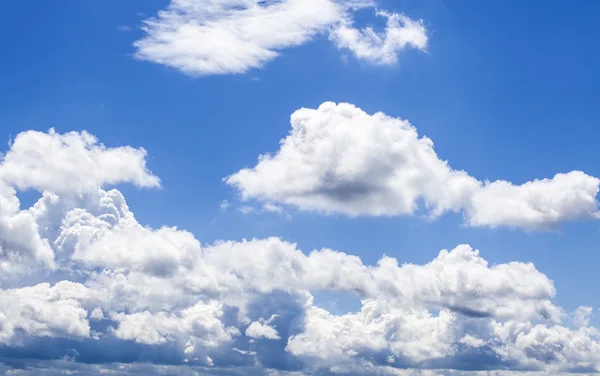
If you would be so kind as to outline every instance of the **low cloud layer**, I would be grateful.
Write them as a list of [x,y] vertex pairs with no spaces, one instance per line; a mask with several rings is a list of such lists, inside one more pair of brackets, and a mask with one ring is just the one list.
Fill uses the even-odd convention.
[[424,49],[427,44],[427,32],[422,23],[394,13],[378,12],[389,20],[383,33],[375,31],[370,27],[358,29],[353,26],[353,13],[358,9],[374,9],[374,4],[369,0],[283,0],[279,1],[235,0],[172,0],[166,9],[159,12],[157,16],[144,21],[145,36],[134,43],[136,58],[172,67],[192,76],[244,73],[253,68],[260,68],[275,58],[286,49],[304,44],[321,35],[329,35],[334,44],[340,49],[349,51],[358,59],[377,64],[392,64],[396,62],[398,53],[406,47]]
[[[173,374],[349,374],[406,375],[463,374],[494,370],[541,371],[553,374],[578,371],[600,372],[600,331],[588,325],[592,309],[584,305],[571,314],[552,303],[556,292],[552,281],[531,263],[514,262],[490,266],[478,251],[465,244],[442,252],[424,265],[405,264],[385,255],[374,265],[365,265],[359,257],[326,248],[304,252],[283,239],[272,238],[202,244],[189,232],[173,227],[149,228],[138,223],[120,191],[105,187],[118,182],[153,187],[160,181],[146,169],[143,149],[102,147],[89,133],[51,133],[27,132],[19,135],[0,163],[0,266],[0,360],[16,374],[56,374],[60,368],[90,375],[102,371],[125,375],[138,373]],[[351,106],[327,104],[318,110],[302,110],[293,116],[296,135],[282,145],[281,156],[309,148],[326,151],[326,155],[344,155],[347,145],[300,142],[325,128],[311,127],[342,116],[370,121],[366,129],[352,122],[365,145],[355,149],[353,164],[339,158],[334,174],[354,166],[369,166],[369,143],[375,138],[391,143],[390,169],[399,160],[414,161],[430,167],[424,177],[434,176],[442,182],[465,181],[481,190],[496,183],[480,184],[436,159],[429,140],[417,138],[416,131],[405,122],[379,114],[370,116]],[[360,310],[337,315],[314,303],[314,292],[351,293],[362,302]],[[30,208],[20,208],[15,189],[39,189],[43,196]],[[318,139],[327,141],[329,131],[353,140],[344,127],[327,129]],[[32,177],[31,168],[52,170],[53,176]],[[448,207],[453,201],[435,201],[434,210]],[[302,166],[309,153],[299,153],[294,160]],[[433,192],[431,197],[462,197],[457,192],[444,196]],[[395,210],[410,210],[410,202],[403,202]],[[404,165],[393,176],[416,168]],[[29,137],[35,148],[24,147]],[[372,182],[386,181],[374,175]],[[310,120],[319,114],[320,123]]]
[[291,115],[291,130],[288,136],[281,140],[280,147],[274,154],[261,155],[256,167],[243,169],[225,179],[228,184],[238,189],[243,200],[255,199],[269,203],[287,204],[303,210],[359,216],[385,216],[408,215],[425,210],[427,218],[435,218],[447,212],[462,213],[468,226],[515,227],[533,230],[553,227],[565,221],[594,218],[599,216],[597,198],[600,179],[578,171],[557,174],[551,178],[530,181],[520,185],[502,180],[481,182],[464,171],[452,168],[448,162],[439,158],[430,139],[417,133],[417,129],[406,120],[391,117],[383,113],[368,114],[352,104],[327,102],[315,109],[302,108]]

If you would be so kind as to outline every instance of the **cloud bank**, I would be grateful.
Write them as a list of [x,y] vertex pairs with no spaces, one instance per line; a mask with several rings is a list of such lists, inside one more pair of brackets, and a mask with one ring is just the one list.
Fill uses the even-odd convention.
[[436,154],[432,140],[419,136],[415,127],[405,120],[391,117],[383,113],[368,114],[352,104],[325,102],[316,109],[301,108],[291,115],[291,132],[280,143],[280,148],[273,154],[261,155],[256,167],[243,169],[226,178],[226,182],[237,189],[244,200],[255,199],[265,202],[291,205],[302,210],[342,214],[350,216],[385,216],[410,215],[424,210],[429,218],[434,219],[447,212],[462,212],[467,226],[509,227],[533,230],[553,227],[564,221],[594,218],[599,216],[597,198],[600,180],[579,171],[560,173],[549,179],[534,180],[518,185],[503,180],[491,181],[479,181],[464,171],[453,168]]
[[[67,371],[83,374],[210,374],[301,375],[305,374],[394,375],[471,374],[474,370],[499,375],[508,370],[554,373],[600,371],[600,331],[588,325],[592,309],[584,306],[569,314],[552,302],[556,292],[552,281],[531,263],[513,262],[491,266],[476,250],[465,244],[443,251],[424,265],[402,264],[394,258],[382,256],[376,265],[365,265],[360,258],[331,248],[303,252],[294,244],[278,238],[224,241],[204,245],[189,232],[173,227],[149,228],[138,223],[120,191],[106,187],[120,182],[146,187],[158,186],[159,180],[146,167],[144,149],[105,147],[87,133],[27,132],[20,134],[0,162],[0,265],[0,361],[11,374],[49,375]],[[283,143],[281,155],[309,148],[328,151],[325,155],[344,155],[346,144],[302,143],[324,128],[314,126],[342,116],[370,121],[368,127],[358,127],[364,122],[348,123],[362,133],[362,147],[355,147],[354,162],[346,165],[339,159],[335,173],[374,162],[367,158],[373,139],[388,141],[393,152],[389,160],[392,171],[399,159],[430,166],[424,177],[471,183],[469,175],[452,170],[436,158],[429,140],[416,138],[416,131],[405,122],[378,114],[371,117],[348,105],[326,104],[318,110],[303,110],[295,114],[295,131],[298,135]],[[322,291],[353,294],[362,304],[356,312],[335,314],[315,304],[313,294]],[[16,189],[42,190],[42,196],[31,208],[21,209]],[[317,137],[328,142],[328,134],[336,132],[352,142],[351,134],[336,126]],[[407,173],[414,166],[402,166],[390,176]],[[304,159],[312,153],[296,155],[295,161],[303,167]],[[410,208],[409,201],[392,207],[402,211]],[[431,197],[462,197],[455,193],[439,196],[435,190]],[[362,176],[360,171],[349,173],[349,177]],[[488,184],[473,185],[485,190]],[[442,200],[437,206],[451,205]],[[386,181],[374,176],[374,182]]]
[[353,26],[352,14],[358,9],[375,8],[370,0],[173,0],[166,9],[159,12],[157,16],[145,20],[143,28],[145,35],[134,43],[136,58],[168,66],[194,76],[244,73],[253,68],[260,68],[278,56],[286,49],[305,44],[320,35],[329,34],[331,40],[339,48],[353,53],[358,59],[377,64],[392,64],[396,62],[398,53],[406,47],[424,49],[427,44],[427,32],[421,21],[414,21],[400,14],[380,12],[376,13],[387,18],[388,22],[384,32],[376,32],[370,27],[358,29]]

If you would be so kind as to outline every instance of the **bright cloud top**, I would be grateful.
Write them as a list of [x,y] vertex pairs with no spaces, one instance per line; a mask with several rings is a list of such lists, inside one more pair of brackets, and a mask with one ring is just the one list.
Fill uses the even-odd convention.
[[[298,375],[315,373],[364,374],[418,374],[402,370],[439,368],[461,370],[468,364],[470,369],[525,369],[551,372],[600,371],[600,331],[588,325],[592,309],[584,305],[569,315],[552,302],[556,292],[552,281],[532,264],[516,262],[490,266],[478,251],[465,244],[443,251],[424,265],[401,264],[394,258],[383,256],[376,265],[365,265],[359,257],[326,248],[304,253],[296,245],[277,238],[219,242],[203,246],[191,233],[172,227],[151,228],[139,225],[120,191],[85,184],[69,190],[69,180],[24,184],[37,189],[43,186],[54,187],[29,209],[21,210],[14,190],[22,180],[1,173],[0,258],[3,267],[0,282],[0,356],[22,354],[29,359],[56,359],[98,364],[151,362],[144,374],[160,373],[162,365],[198,367],[205,373],[239,369],[241,374],[276,374],[294,370]],[[321,291],[352,293],[362,302],[360,310],[338,315],[314,304],[313,293]],[[40,153],[29,153],[22,166],[44,166],[56,137],[83,137],[84,133],[55,134],[51,133],[36,134]],[[115,182],[112,174],[73,168],[67,175],[76,182],[92,179],[98,186]],[[89,154],[65,153],[67,166],[83,157],[102,160],[99,154],[116,149],[87,147]],[[124,169],[131,173],[119,175],[121,181],[136,182],[142,171]],[[393,128],[378,129],[379,138],[397,142]],[[422,146],[413,145],[414,153],[432,153],[429,140],[421,140]],[[380,119],[404,125],[408,133],[410,126],[379,114]],[[442,179],[455,179],[451,170]],[[404,144],[416,143],[405,135]],[[9,166],[21,160],[12,156]],[[357,109],[342,106],[351,114]],[[122,157],[124,166],[132,162]],[[56,173],[67,173],[57,166]]]
[[419,210],[419,202],[423,201],[429,216],[435,218],[448,211],[463,213],[467,226],[503,226],[535,229],[552,227],[563,221],[598,217],[597,196],[600,180],[579,171],[555,175],[552,179],[534,180],[517,186],[507,181],[479,181],[464,171],[454,169],[436,154],[432,141],[426,137],[419,137],[417,129],[405,120],[391,117],[382,113],[368,114],[351,104],[326,102],[316,109],[302,108],[291,115],[291,130],[276,153],[261,155],[256,167],[243,169],[226,178],[226,182],[239,190],[244,200],[257,199],[265,202],[287,204],[306,210],[357,216],[363,215],[382,216],[413,214]]
[[243,73],[253,68],[259,68],[279,55],[282,50],[303,44],[321,34],[330,33],[331,40],[340,48],[349,49],[357,58],[380,64],[395,64],[398,52],[409,46],[424,49],[427,43],[427,33],[422,23],[397,14],[379,13],[389,18],[385,33],[377,33],[371,28],[359,30],[352,26],[352,13],[356,9],[374,6],[369,0],[270,0],[266,1],[250,0],[173,0],[166,9],[159,12],[157,17],[144,20],[145,36],[134,43],[137,58],[173,67],[189,75],[203,75]]

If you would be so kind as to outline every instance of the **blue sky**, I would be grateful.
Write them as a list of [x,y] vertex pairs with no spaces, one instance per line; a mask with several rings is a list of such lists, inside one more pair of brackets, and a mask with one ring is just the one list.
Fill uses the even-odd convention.
[[[600,298],[596,282],[598,223],[588,219],[565,221],[549,231],[464,226],[461,214],[447,213],[432,222],[412,215],[349,217],[341,213],[325,215],[284,204],[289,217],[275,213],[240,213],[239,192],[222,179],[242,169],[255,167],[259,154],[278,152],[279,142],[290,131],[290,115],[300,108],[316,108],[325,101],[352,103],[370,115],[378,111],[410,121],[420,133],[433,140],[438,157],[479,180],[508,180],[516,185],[579,169],[591,176],[600,176],[597,145],[600,94],[598,1],[508,1],[496,2],[427,0],[377,1],[377,8],[423,20],[428,35],[427,48],[422,51],[410,47],[400,51],[397,63],[383,66],[371,64],[337,48],[326,36],[317,36],[299,46],[282,49],[280,56],[242,74],[191,76],[171,67],[134,58],[134,42],[144,37],[140,22],[168,6],[168,1],[120,2],[65,1],[41,2],[27,0],[6,3],[0,15],[1,75],[0,125],[5,142],[26,130],[88,131],[109,147],[128,145],[147,149],[147,168],[161,179],[161,189],[145,189],[125,184],[118,186],[139,223],[156,228],[167,225],[191,231],[203,245],[222,239],[236,240],[276,236],[295,243],[305,252],[326,247],[359,256],[365,264],[372,265],[384,254],[406,263],[424,264],[435,258],[441,249],[452,249],[461,244],[471,244],[490,263],[531,262],[554,283],[557,293],[554,303],[570,313],[583,304],[597,309]],[[381,29],[383,22],[369,7],[355,13],[356,25],[372,24]],[[341,294],[317,296],[319,305],[338,296],[343,307],[356,310],[357,303]],[[40,194],[29,191],[19,193],[22,208],[38,199]],[[227,211],[219,209],[225,199],[232,205]]]

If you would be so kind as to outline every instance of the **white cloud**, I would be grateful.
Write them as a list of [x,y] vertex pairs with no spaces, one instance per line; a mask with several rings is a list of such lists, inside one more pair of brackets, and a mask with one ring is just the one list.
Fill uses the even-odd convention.
[[39,233],[39,229],[34,217],[30,211],[19,209],[20,203],[13,188],[8,186],[0,179],[0,280],[7,278],[10,274],[19,273],[32,266],[31,261],[39,262],[50,268],[54,268],[54,254],[47,240],[42,238]]
[[256,338],[265,338],[273,340],[277,340],[281,338],[278,333],[276,329],[263,320],[258,320],[260,321],[255,321],[250,324],[247,329],[245,333],[247,337]]
[[473,336],[469,334],[466,334],[465,336],[461,338],[458,342],[462,344],[464,344],[471,347],[477,348],[481,347],[485,345],[485,341],[479,338]]
[[105,318],[104,314],[101,308],[97,307],[93,309],[89,316],[91,320],[101,320]]
[[94,136],[86,132],[72,132],[60,134],[51,129],[48,133],[29,131],[20,133],[10,145],[10,149],[2,158],[0,168],[0,179],[20,189],[32,189],[57,193],[81,193],[99,188],[107,184],[132,183],[141,187],[159,187],[159,179],[147,169],[145,158],[147,153],[143,148],[137,149],[129,147],[108,148],[98,142]]
[[493,339],[502,344],[496,347],[496,353],[502,357],[536,369],[544,364],[548,370],[560,371],[581,369],[596,373],[600,371],[600,351],[599,332],[594,328],[581,328],[577,330],[570,330],[566,327],[560,326],[532,325],[532,323],[514,322],[497,323],[493,322],[490,326]]
[[360,312],[337,316],[317,307],[311,307],[307,313],[305,329],[302,333],[290,338],[287,347],[292,354],[320,358],[325,362],[334,365],[346,362],[357,355],[373,352],[405,357],[416,363],[431,359],[441,358],[454,354],[454,323],[456,315],[446,310],[442,310],[437,317],[433,316],[426,310],[404,310],[390,307],[382,300],[370,300],[364,303]]
[[143,28],[147,35],[135,42],[136,58],[170,66],[190,75],[201,75],[243,73],[253,68],[260,68],[280,54],[282,50],[303,44],[322,34],[332,31],[332,40],[340,47],[351,49],[357,57],[369,61],[388,63],[392,62],[400,49],[410,46],[424,48],[427,38],[422,25],[403,16],[384,13],[389,18],[384,40],[370,29],[359,31],[352,29],[349,24],[354,10],[360,8],[373,7],[373,2],[369,0],[212,0],[173,0],[165,10],[160,11],[156,17],[145,20]]
[[543,319],[558,323],[563,315],[563,311],[549,302],[555,295],[554,285],[544,274],[537,271],[533,264],[516,262],[491,266],[480,256],[478,251],[467,245],[460,245],[450,252],[442,250],[436,258],[423,266],[407,264],[398,267],[396,259],[385,257],[380,260],[377,268],[371,268],[371,274],[379,287],[376,294],[384,293],[387,298],[408,306],[421,305],[449,308],[468,316],[526,320],[533,319]]
[[371,115],[350,104],[325,102],[317,109],[299,109],[291,115],[291,131],[275,154],[261,155],[256,167],[243,169],[225,179],[228,184],[237,188],[244,200],[253,199],[290,205],[306,210],[357,216],[361,215],[382,216],[413,214],[419,210],[419,203],[423,201],[429,217],[434,218],[448,211],[463,212],[467,226],[502,226],[535,229],[552,227],[563,221],[599,217],[596,197],[600,180],[578,171],[555,175],[552,179],[535,180],[519,185],[504,181],[482,182],[462,171],[454,169],[437,155],[429,138],[419,136],[415,127],[407,121],[377,113]]
[[[177,313],[173,312],[159,312],[153,313],[146,311],[129,314],[121,313],[113,313],[111,318],[118,323],[118,327],[114,332],[117,338],[128,340],[133,340],[138,343],[151,344],[177,343],[182,348],[187,360],[197,360],[212,366],[212,360],[204,352],[205,348],[217,347],[226,342],[231,341],[232,337],[240,333],[234,327],[225,327],[220,319],[223,313],[221,304],[215,301],[208,302],[200,302]],[[201,358],[197,357],[202,354]]]
[[[29,272],[41,265],[51,268],[55,268],[55,255],[48,241],[49,232],[57,231],[60,226],[63,214],[72,206],[80,204],[84,196],[96,193],[100,187],[109,184],[130,183],[143,187],[159,186],[159,179],[146,168],[146,150],[123,147],[110,148],[103,145],[92,135],[86,132],[72,132],[60,134],[51,129],[48,133],[29,131],[18,134],[5,154],[0,156],[0,272],[0,281],[9,279],[12,275]],[[32,189],[43,192],[43,197],[30,210],[21,210],[16,188],[22,190]],[[62,200],[54,193],[61,193]]]
[[598,192],[599,179],[588,175],[580,171],[573,171],[565,174],[556,174],[552,179],[534,180],[518,186],[506,181],[486,182],[482,188],[473,194],[471,205],[466,208],[468,215],[468,223],[473,226],[513,226],[529,228],[541,228],[553,226],[563,221],[587,218],[598,218],[598,210],[596,197]]
[[8,345],[18,345],[23,338],[28,336],[39,337],[58,337],[81,338],[89,337],[90,333],[89,323],[86,318],[87,312],[82,307],[78,299],[86,299],[90,294],[85,287],[79,284],[64,281],[52,287],[47,283],[16,289],[0,290],[0,299],[2,303],[0,307],[0,343]]
[[[177,230],[176,228],[164,227],[157,230],[150,230],[141,226],[135,222],[124,221],[113,227],[109,227],[97,217],[93,217],[88,213],[82,213],[78,210],[69,213],[66,218],[64,232],[58,240],[68,242],[67,237],[76,236],[78,240],[72,255],[72,260],[80,262],[89,267],[104,266],[114,269],[122,267],[139,267],[150,274],[169,274],[181,266],[192,263],[200,251],[200,244],[190,233]],[[80,233],[74,234],[75,230]]]
[[375,15],[387,18],[385,33],[377,33],[372,27],[367,27],[360,30],[352,27],[352,20],[344,20],[330,33],[330,39],[339,49],[348,49],[358,58],[375,64],[386,65],[397,63],[398,57],[398,53],[403,49],[409,46],[423,50],[426,48],[428,39],[426,30],[422,21],[414,21],[404,15],[379,11]]
[[[31,358],[66,357],[76,364],[79,355],[94,353],[96,361],[167,364],[197,366],[201,373],[207,370],[283,374],[292,369],[306,373],[351,373],[359,370],[365,374],[453,374],[468,364],[471,368],[529,369],[556,373],[581,370],[600,372],[600,341],[598,330],[589,325],[589,308],[581,307],[574,315],[579,328],[570,329],[563,323],[568,316],[552,302],[556,292],[551,280],[529,263],[513,262],[491,266],[476,250],[465,244],[441,252],[430,262],[422,265],[403,264],[385,255],[374,265],[365,265],[361,258],[327,248],[304,253],[296,245],[277,238],[258,239],[201,244],[191,233],[167,226],[156,229],[139,225],[120,191],[97,188],[79,195],[64,187],[46,193],[29,209],[21,210],[14,195],[15,179],[3,184],[1,214],[9,219],[22,212],[30,214],[30,232],[45,240],[53,255],[53,264],[41,263],[33,256],[19,261],[30,273],[14,275],[0,287],[0,358],[21,351]],[[312,293],[324,291],[354,294],[362,302],[359,312],[337,315],[314,305]],[[456,172],[434,158],[428,141],[416,138],[416,132],[406,125],[401,139],[412,147],[413,155],[428,155],[442,181],[454,179]],[[396,140],[393,128],[377,129],[378,122],[371,123],[385,140]],[[28,163],[41,166],[34,153]],[[454,370],[422,371],[441,366]],[[47,183],[30,184],[38,189]]]

